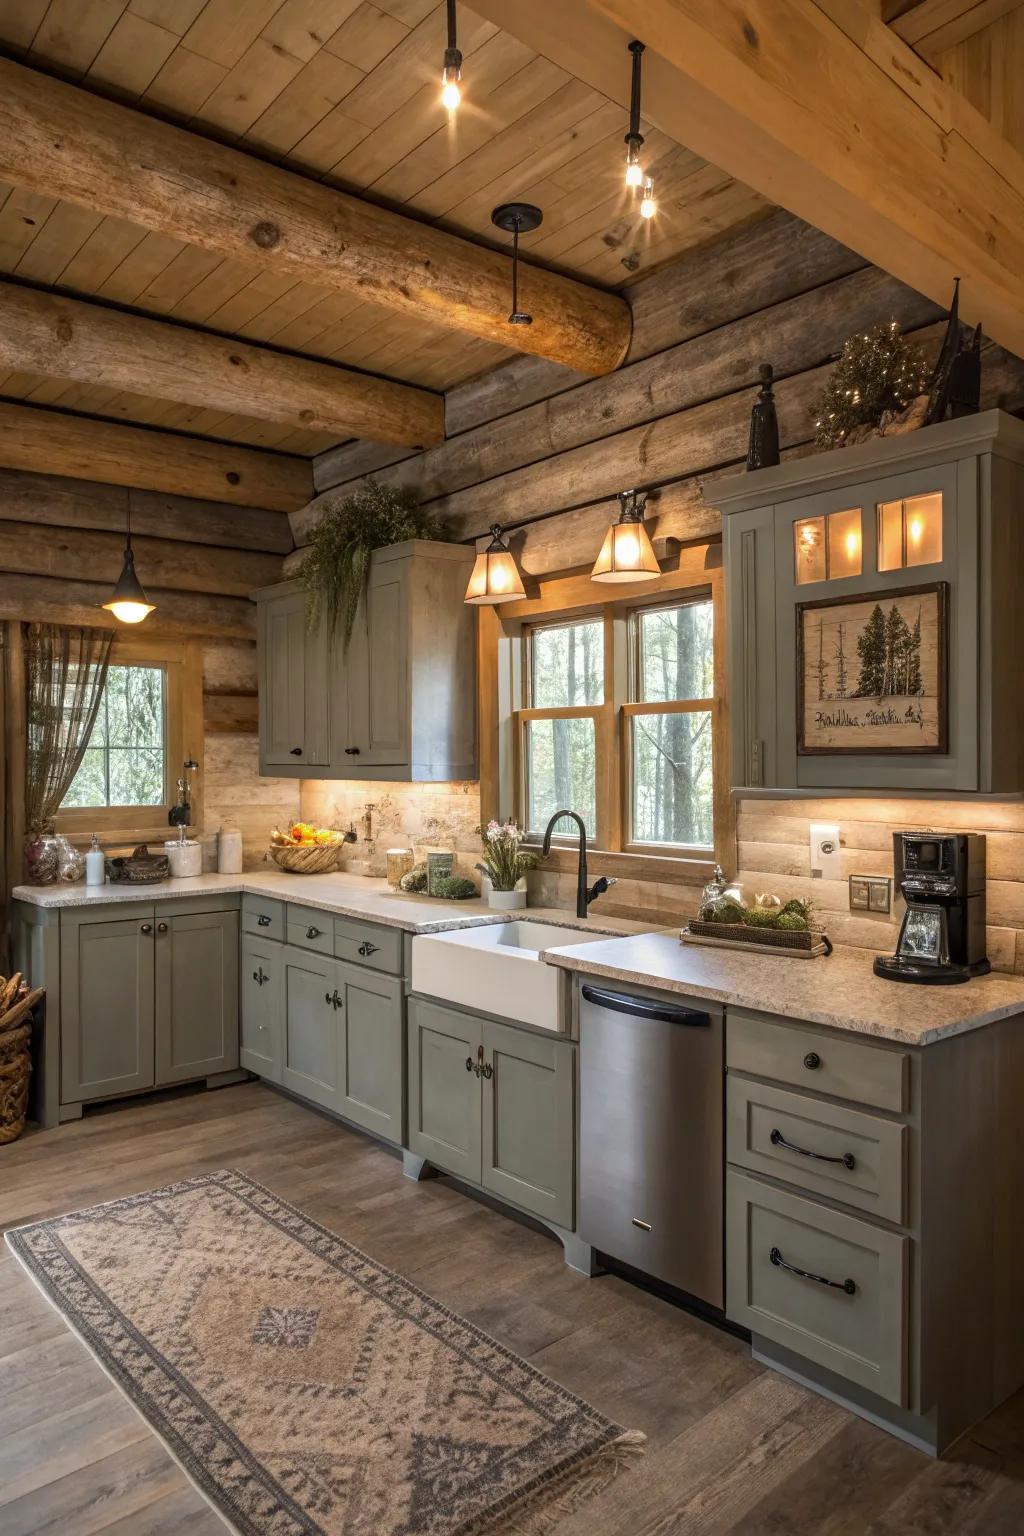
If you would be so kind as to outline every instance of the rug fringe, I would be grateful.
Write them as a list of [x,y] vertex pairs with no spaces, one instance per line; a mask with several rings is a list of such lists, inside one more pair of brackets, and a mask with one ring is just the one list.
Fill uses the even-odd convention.
[[490,1518],[459,1536],[549,1536],[559,1523],[569,1518],[582,1504],[606,1490],[625,1468],[646,1452],[646,1435],[637,1429],[624,1432],[582,1462],[573,1463],[555,1478],[524,1498],[511,1510]]

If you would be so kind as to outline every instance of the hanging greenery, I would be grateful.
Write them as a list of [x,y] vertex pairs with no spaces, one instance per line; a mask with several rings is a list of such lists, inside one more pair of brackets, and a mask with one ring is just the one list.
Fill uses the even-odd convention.
[[306,620],[311,631],[326,623],[330,635],[341,627],[345,648],[349,644],[360,599],[366,591],[372,551],[407,540],[446,538],[443,526],[435,516],[421,508],[410,489],[392,489],[368,477],[363,488],[337,501],[326,498],[324,515],[314,529],[309,550],[299,572],[306,596]]
[[903,412],[927,390],[928,369],[924,357],[902,337],[896,320],[848,338],[829,376],[816,414],[816,443],[823,448],[842,446],[854,436],[870,435],[870,431]]

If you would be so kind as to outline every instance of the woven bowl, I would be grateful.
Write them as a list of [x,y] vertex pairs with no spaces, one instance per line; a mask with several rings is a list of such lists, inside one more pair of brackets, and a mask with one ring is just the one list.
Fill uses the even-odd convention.
[[338,843],[314,845],[304,847],[270,846],[268,855],[280,868],[289,872],[311,875],[333,872],[342,867],[345,843]]

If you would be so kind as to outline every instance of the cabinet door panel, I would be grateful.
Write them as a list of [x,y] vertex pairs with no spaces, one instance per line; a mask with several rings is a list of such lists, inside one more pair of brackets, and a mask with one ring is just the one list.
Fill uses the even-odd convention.
[[281,1080],[283,1086],[329,1109],[338,1109],[339,1087],[339,1039],[342,1009],[334,1006],[333,997],[337,992],[340,1000],[338,969],[335,962],[288,946],[284,951],[284,1045]]
[[562,1226],[573,1227],[574,1045],[485,1020],[482,1027],[484,1044],[482,1179],[484,1187]]
[[109,1097],[154,1086],[154,962],[153,919],[151,906],[124,920],[64,923],[61,936],[61,1102],[66,1103]]
[[472,1069],[482,1042],[482,1022],[470,1016],[412,997],[408,1005],[409,1070],[408,1147],[413,1153],[454,1174],[479,1183],[481,1170],[481,1104],[480,1079]]
[[280,1083],[282,1070],[283,1024],[283,945],[246,936],[243,941],[241,956],[241,1032],[239,1060],[241,1066],[273,1082]]
[[163,1085],[229,1071],[238,1067],[238,914],[234,912],[210,912],[174,916],[156,923],[156,1083]]
[[298,591],[261,600],[259,612],[259,696],[261,759],[267,765],[299,768],[303,765],[324,765],[327,761],[327,647],[323,633],[310,634],[306,627],[304,593]]
[[337,1111],[369,1130],[400,1144],[403,1138],[403,1061],[402,988],[399,980],[362,972],[356,967],[338,965],[344,999],[341,1083]]
[[[405,562],[391,562],[372,571],[365,600],[359,607],[346,659],[349,740],[344,743],[339,767],[354,773],[368,766],[402,766],[410,761]],[[358,750],[358,755],[344,753],[344,747]]]

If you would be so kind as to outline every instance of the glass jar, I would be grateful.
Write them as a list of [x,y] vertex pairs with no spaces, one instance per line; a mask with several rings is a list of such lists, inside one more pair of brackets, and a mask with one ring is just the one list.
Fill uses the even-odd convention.
[[26,840],[24,847],[24,869],[26,882],[33,885],[44,886],[56,883],[59,877],[60,863],[60,840],[53,832],[30,835]]
[[64,884],[77,884],[84,881],[86,872],[85,854],[73,846],[66,836],[58,834],[56,840],[58,847],[58,880]]
[[396,891],[400,889],[401,881],[404,875],[412,870],[415,862],[413,851],[409,849],[388,849],[386,853],[386,876],[389,887]]

